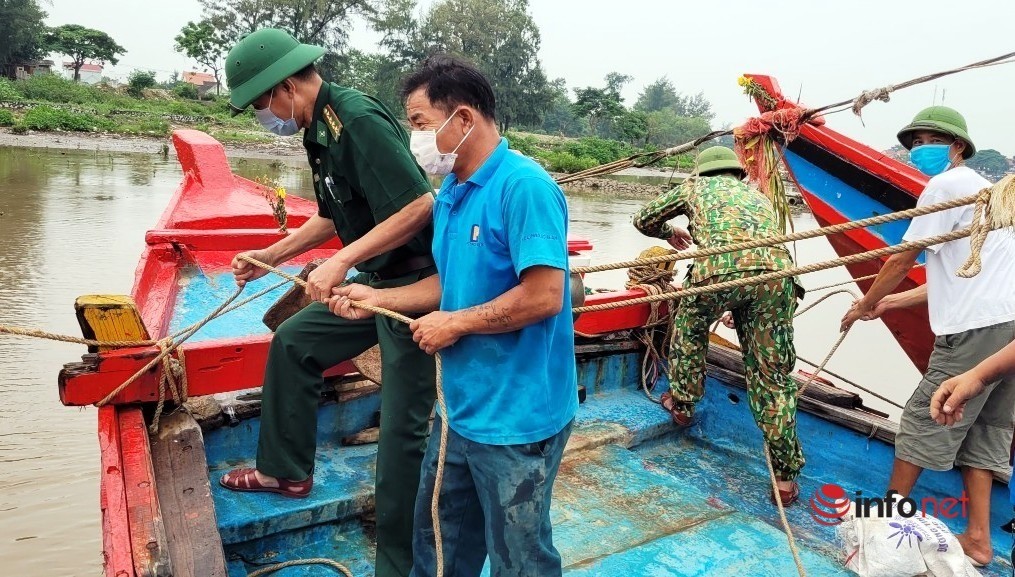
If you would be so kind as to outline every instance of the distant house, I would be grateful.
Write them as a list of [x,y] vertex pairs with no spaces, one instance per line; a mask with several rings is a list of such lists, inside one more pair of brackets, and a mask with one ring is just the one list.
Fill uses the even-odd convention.
[[[102,80],[103,64],[85,63],[80,70],[80,82],[92,85],[97,84]],[[70,80],[74,78],[74,62],[63,62],[63,75]]]
[[218,84],[212,74],[192,71],[187,72],[183,72],[182,77],[183,82],[189,83],[197,87],[199,96],[204,96],[217,88]]
[[51,73],[52,69],[55,64],[53,60],[35,60],[29,61],[19,62],[12,64],[6,72],[6,75],[14,79],[24,79],[34,75],[41,74]]

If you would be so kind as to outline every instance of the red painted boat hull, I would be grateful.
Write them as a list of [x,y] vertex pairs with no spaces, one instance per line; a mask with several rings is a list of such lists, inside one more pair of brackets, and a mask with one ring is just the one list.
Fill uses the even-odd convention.
[[[818,122],[802,126],[799,137],[784,148],[784,161],[802,196],[821,226],[832,225],[870,216],[914,207],[927,182],[927,177],[911,167],[829,128],[822,117]],[[887,313],[882,319],[913,364],[922,372],[926,369],[933,346],[934,337],[929,325],[926,306]],[[901,242],[901,234],[909,222],[903,221],[892,226],[873,229],[859,229],[827,237],[837,254],[845,256],[881,248]],[[771,77],[760,75],[747,75],[774,97],[779,108],[797,106],[783,95],[777,81]],[[854,279],[877,273],[886,258],[853,265],[846,267]],[[911,270],[895,292],[921,287],[926,281],[925,269],[919,267]],[[857,282],[865,293],[873,281]],[[758,107],[765,111],[765,105],[759,100]]]

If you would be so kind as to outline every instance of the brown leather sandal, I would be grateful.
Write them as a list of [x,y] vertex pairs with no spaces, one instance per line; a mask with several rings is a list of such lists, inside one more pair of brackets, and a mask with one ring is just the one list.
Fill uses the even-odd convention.
[[264,485],[258,481],[253,468],[242,468],[230,471],[221,477],[219,481],[222,486],[233,491],[246,492],[269,492],[292,498],[307,498],[313,485],[313,479],[312,475],[305,480],[297,482],[277,478],[278,486],[274,487]]
[[678,428],[687,428],[693,424],[693,416],[676,408],[676,404],[670,392],[664,392],[660,398],[660,404],[670,415],[673,422]]

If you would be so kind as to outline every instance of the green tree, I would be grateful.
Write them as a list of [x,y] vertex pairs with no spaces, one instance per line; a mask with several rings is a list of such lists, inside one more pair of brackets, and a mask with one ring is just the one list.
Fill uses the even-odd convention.
[[232,46],[242,35],[264,27],[277,27],[288,31],[300,42],[320,45],[338,52],[346,43],[350,18],[355,15],[373,16],[376,12],[374,5],[376,0],[200,0],[205,18],[213,24],[228,46]]
[[332,80],[337,83],[359,90],[367,94],[376,95],[378,84],[378,74],[385,59],[383,55],[375,53],[367,53],[357,49],[350,49],[340,57],[340,63],[333,75]]
[[197,87],[191,83],[183,82],[178,82],[172,89],[174,94],[179,98],[193,100],[199,100],[200,96]]
[[204,19],[196,23],[192,21],[187,23],[175,38],[175,50],[186,55],[212,71],[216,84],[216,94],[220,94],[220,73],[225,65],[223,59],[229,47],[223,33],[208,19]]
[[399,111],[402,107],[400,100],[400,83],[404,69],[383,53],[367,53],[357,49],[350,49],[346,53],[336,57],[336,66],[334,71],[329,71],[329,78],[338,83],[361,91],[375,97],[393,111]]
[[507,132],[512,126],[539,123],[553,96],[538,56],[541,39],[539,31],[528,11],[528,0],[441,0],[433,6],[419,27],[419,35],[412,50],[417,52],[421,41],[427,46],[427,52],[440,51],[472,60],[489,80],[497,100],[497,118],[500,131]]
[[623,88],[633,80],[632,76],[619,73],[614,71],[607,74],[605,78],[606,90],[615,97],[618,102],[622,103],[623,99],[621,95]]
[[424,42],[421,33],[419,20],[413,15],[416,8],[416,0],[383,0],[382,6],[370,20],[372,25],[382,36],[379,45],[386,52],[389,59],[406,69],[425,58]]
[[705,97],[703,93],[700,92],[692,96],[678,96],[678,101],[674,107],[677,114],[684,117],[699,117],[711,122],[715,115],[711,108],[711,104]]
[[135,69],[129,75],[127,79],[127,92],[136,98],[143,98],[143,90],[156,86],[156,72]]
[[687,142],[708,133],[710,129],[709,121],[701,117],[687,117],[678,115],[673,109],[666,109],[646,113],[646,131],[645,142],[655,147],[663,148]]
[[43,38],[46,28],[43,22],[46,16],[36,0],[0,0],[0,36],[3,40],[0,44],[0,75],[14,76],[12,67],[20,62],[34,60],[42,56],[44,49]]
[[680,97],[671,81],[665,76],[664,76],[645,86],[634,106],[634,109],[645,112],[653,112],[669,108],[675,109],[680,101]]
[[550,88],[553,98],[543,117],[541,128],[545,133],[566,136],[580,136],[585,133],[583,120],[576,115],[573,104],[569,98],[566,83],[562,77],[550,82]]
[[573,107],[576,116],[586,119],[591,134],[604,134],[608,131],[614,120],[624,113],[624,109],[617,96],[604,88],[587,87],[575,89],[576,98]]
[[973,157],[966,161],[966,165],[975,170],[982,173],[987,176],[995,179],[999,178],[1008,172],[1010,167],[1008,158],[995,149],[986,149],[984,150],[979,150]]
[[633,146],[644,139],[648,136],[648,114],[641,111],[626,111],[616,120],[615,127],[618,135]]
[[374,29],[381,34],[380,46],[382,53],[376,62],[377,66],[374,96],[395,112],[403,108],[400,95],[402,78],[426,56],[420,28],[420,20],[414,16],[416,9],[416,0],[380,0],[380,7],[369,19]]
[[44,44],[47,50],[71,56],[75,82],[80,80],[80,70],[87,60],[97,60],[103,63],[108,62],[115,65],[118,61],[117,55],[126,54],[126,49],[119,45],[107,34],[101,31],[74,24],[67,24],[49,30],[45,35]]

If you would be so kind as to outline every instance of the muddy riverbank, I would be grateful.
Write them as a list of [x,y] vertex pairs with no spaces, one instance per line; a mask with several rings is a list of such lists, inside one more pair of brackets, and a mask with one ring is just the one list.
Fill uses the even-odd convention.
[[[33,132],[26,134],[15,134],[7,130],[0,130],[0,147],[12,147],[60,150],[69,150],[162,155],[168,158],[176,158],[170,138],[136,137],[107,134],[88,134],[61,132]],[[616,178],[594,178],[564,185],[565,191],[600,196],[611,196],[623,198],[649,198],[665,190],[666,180],[672,175],[672,171],[647,168],[633,168],[617,173]],[[228,156],[232,158],[267,159],[279,161],[292,168],[306,167],[306,154],[303,148],[301,137],[280,137],[267,143],[245,142],[231,142],[224,145]],[[672,177],[678,181],[685,175],[677,173]]]

